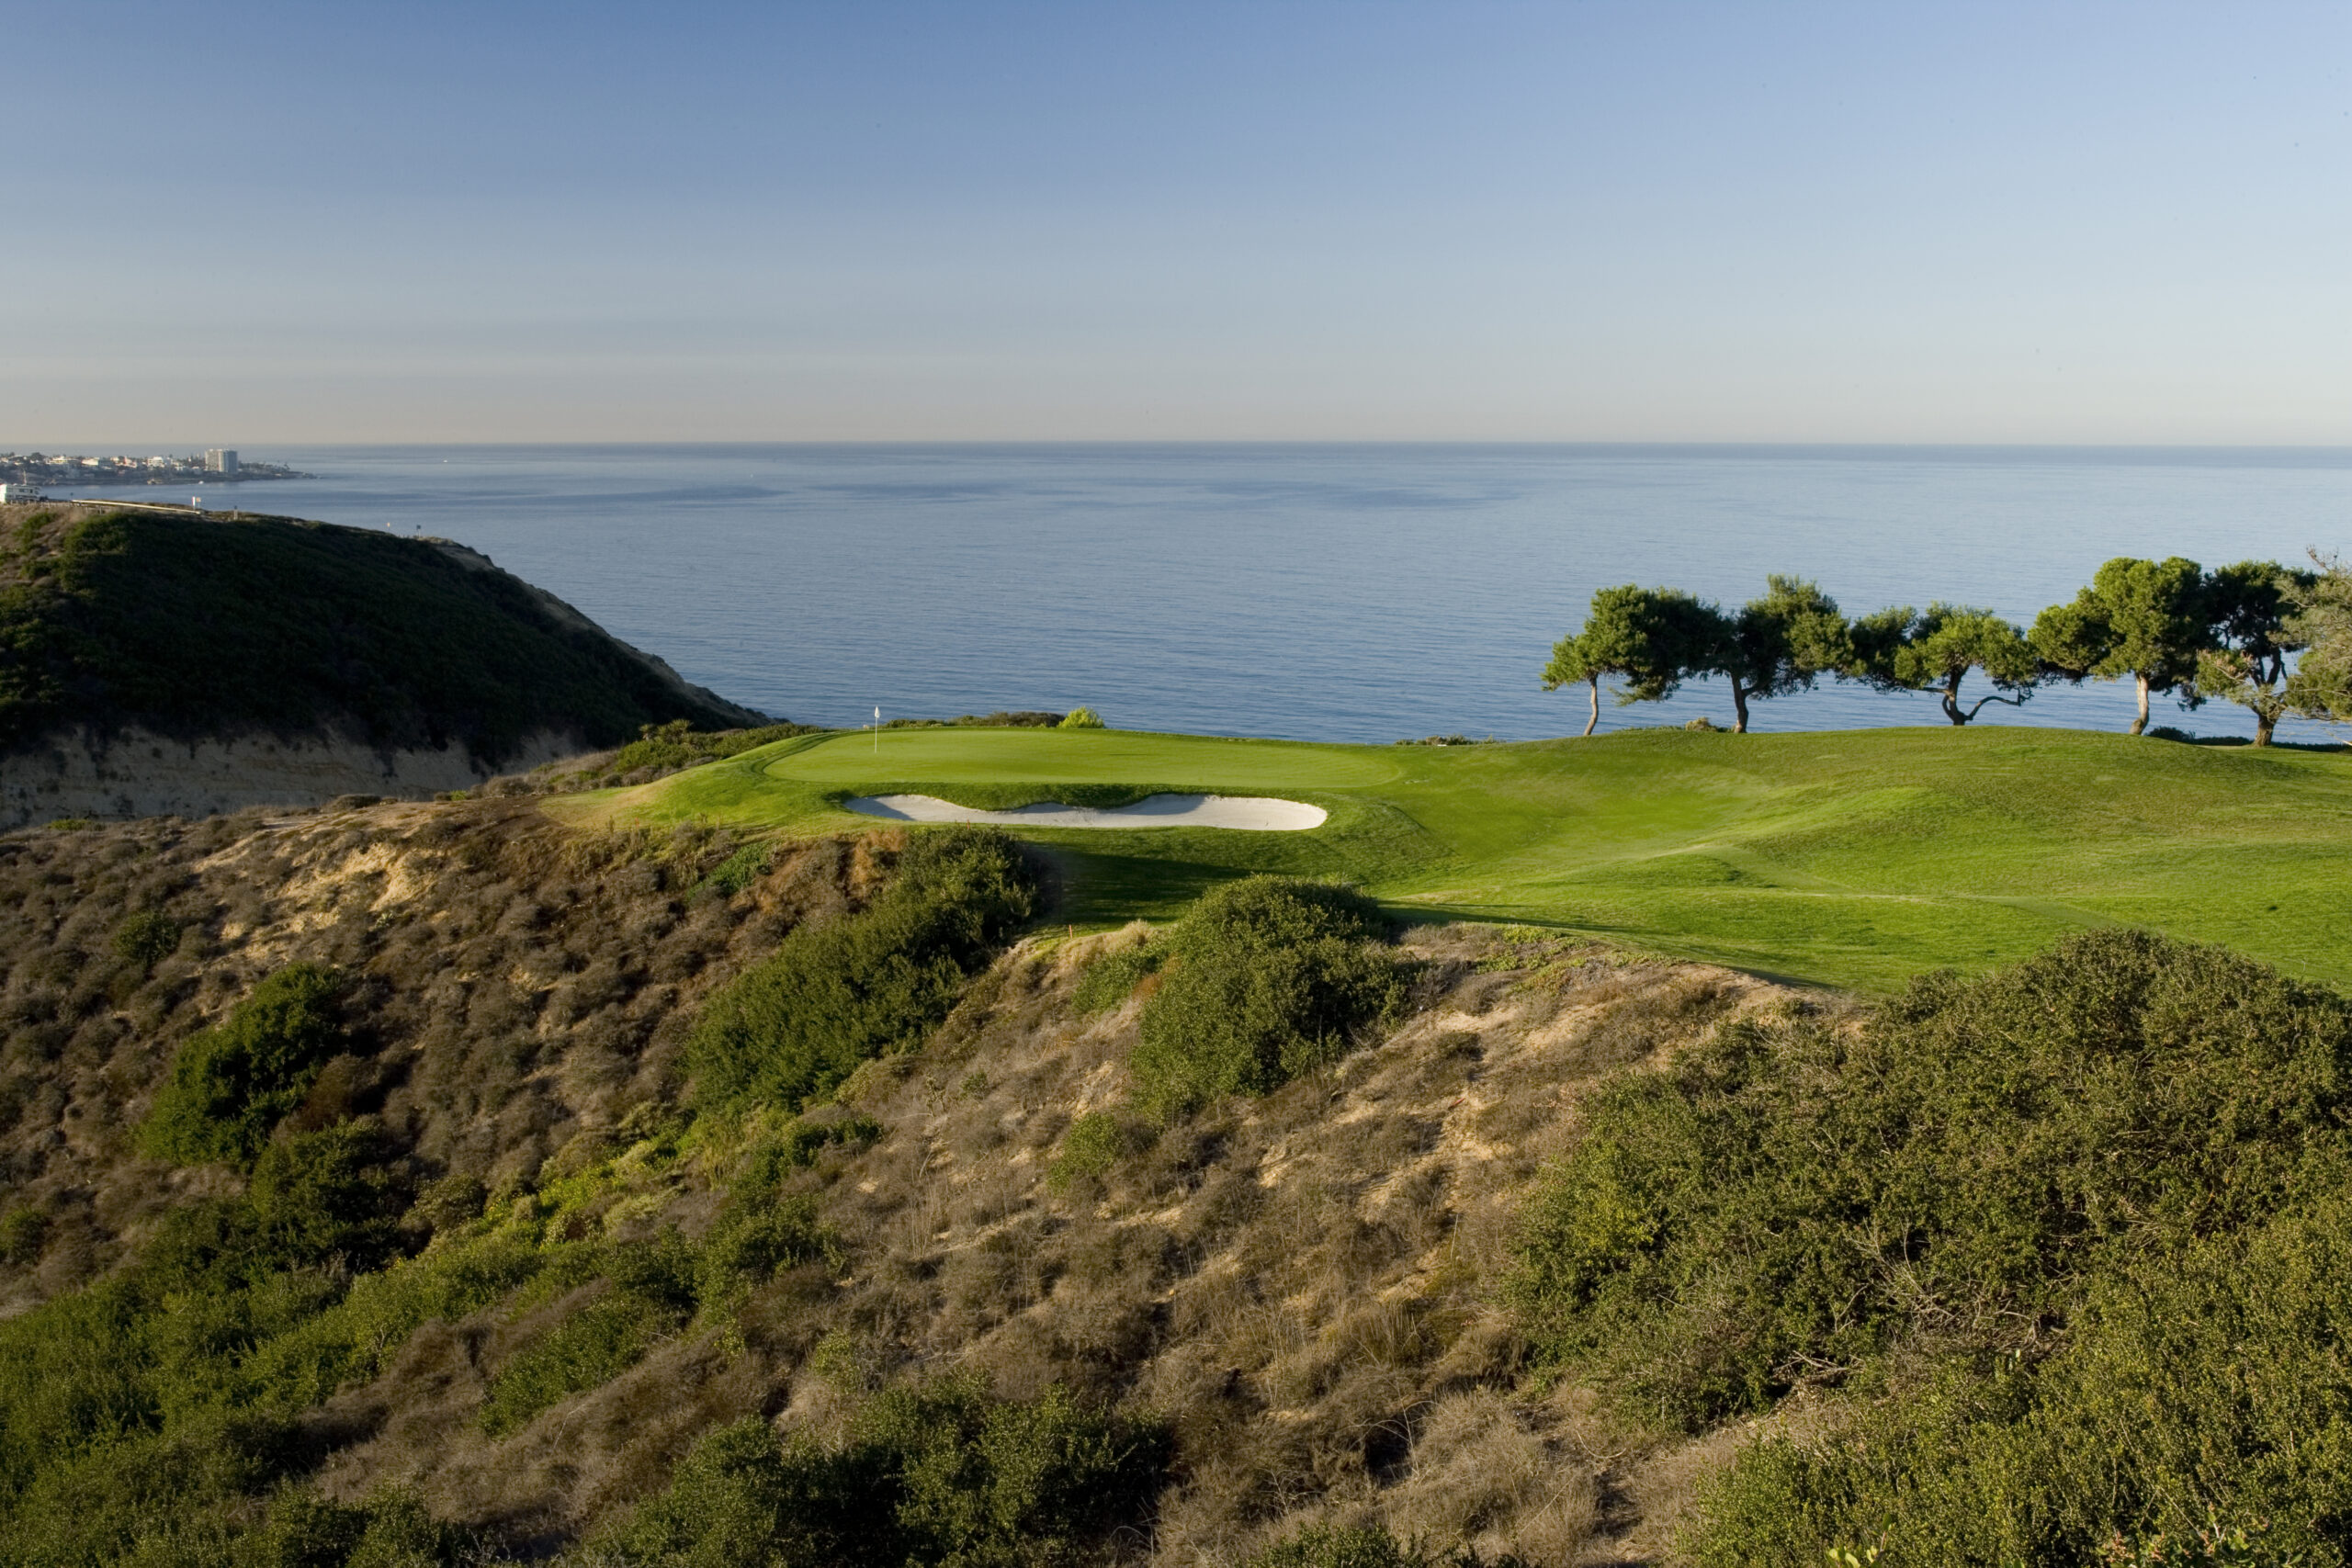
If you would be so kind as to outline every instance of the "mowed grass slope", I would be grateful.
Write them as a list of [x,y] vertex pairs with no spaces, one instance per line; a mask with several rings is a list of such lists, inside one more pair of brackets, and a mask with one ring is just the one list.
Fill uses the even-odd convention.
[[2352,757],[2335,753],[2208,748],[2081,731],[1941,728],[1744,736],[1669,731],[1468,748],[1358,747],[1102,731],[941,729],[800,738],[635,789],[571,798],[558,808],[586,820],[649,824],[697,819],[785,834],[874,827],[839,807],[850,795],[920,791],[990,807],[1059,797],[1104,804],[1159,789],[1279,795],[1326,806],[1331,819],[1315,832],[1023,830],[1053,849],[1068,877],[1060,918],[1087,924],[1169,916],[1217,879],[1258,870],[1349,879],[1404,913],[1538,923],[1793,978],[1882,990],[1927,967],[1982,968],[2033,952],[2072,928],[2120,922],[2228,944],[2296,973],[2352,985]]

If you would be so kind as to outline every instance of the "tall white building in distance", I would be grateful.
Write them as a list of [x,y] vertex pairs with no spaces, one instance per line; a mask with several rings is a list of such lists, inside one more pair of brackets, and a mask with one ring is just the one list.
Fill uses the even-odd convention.
[[204,463],[205,471],[233,476],[238,470],[238,453],[233,449],[214,448],[206,450]]

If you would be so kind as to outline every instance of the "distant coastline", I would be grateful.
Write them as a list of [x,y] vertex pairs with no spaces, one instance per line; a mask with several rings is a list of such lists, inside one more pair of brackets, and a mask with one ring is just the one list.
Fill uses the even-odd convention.
[[199,454],[149,457],[0,453],[0,485],[36,492],[44,487],[67,485],[109,487],[203,484],[312,479],[318,477],[284,465],[243,461],[234,449],[216,448]]

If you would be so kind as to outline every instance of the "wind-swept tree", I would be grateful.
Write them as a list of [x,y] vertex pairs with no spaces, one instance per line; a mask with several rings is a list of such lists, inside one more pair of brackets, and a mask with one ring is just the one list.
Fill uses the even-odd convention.
[[1588,685],[1591,710],[1583,734],[1589,738],[1598,726],[1600,680],[1611,676],[1623,682],[1615,694],[1618,705],[1663,700],[1677,692],[1682,680],[1703,665],[1712,635],[1711,612],[1691,595],[1679,590],[1651,590],[1630,584],[1599,590],[1593,596],[1583,628],[1558,642],[1542,675],[1544,691],[1579,682]]
[[2196,678],[2197,697],[2223,699],[2246,707],[2255,715],[2256,747],[2270,745],[2278,720],[2297,705],[2297,694],[2290,688],[2289,658],[2306,647],[2302,618],[2305,596],[2314,592],[2319,579],[2315,573],[2290,570],[2274,562],[2248,561],[2219,569],[2207,576],[2205,586],[2211,642],[2199,656]]
[[1749,721],[1748,702],[1812,688],[1820,674],[1836,672],[1852,661],[1852,649],[1848,626],[1835,602],[1810,581],[1771,574],[1767,593],[1732,613],[1703,606],[1713,621],[1702,657],[1706,672],[1723,675],[1729,684],[1735,709],[1735,732],[1746,733]]
[[[1881,611],[1855,623],[1851,628],[1852,656],[1844,674],[1886,691],[1931,691],[1938,694],[1945,715],[1954,726],[1965,726],[1991,701],[2021,706],[2041,677],[2037,659],[2018,627],[1986,610],[1938,603],[1923,613],[1907,606]],[[1963,707],[1960,693],[1968,672],[1981,670],[1996,689]]]
[[2340,558],[2313,551],[2312,559],[2318,570],[2298,594],[2300,607],[2292,621],[2292,635],[2305,646],[2289,682],[2291,710],[2307,716],[2338,722],[2352,721],[2352,566]]
[[2028,640],[2047,669],[2067,680],[2135,678],[2138,712],[2129,732],[2143,735],[2148,724],[2151,692],[2188,691],[2193,703],[2199,656],[2206,645],[2209,623],[2201,570],[2196,562],[2177,556],[2159,561],[2118,557],[2105,563],[2073,602],[2046,608],[2035,621]]

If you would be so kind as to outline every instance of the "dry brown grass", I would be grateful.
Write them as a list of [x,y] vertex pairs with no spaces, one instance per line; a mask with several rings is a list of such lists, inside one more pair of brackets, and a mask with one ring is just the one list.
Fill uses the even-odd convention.
[[[658,1485],[700,1431],[753,1411],[818,1437],[836,1431],[866,1392],[902,1376],[969,1368],[1014,1398],[1057,1384],[1170,1422],[1177,1457],[1151,1539],[1131,1553],[1164,1565],[1233,1562],[1310,1519],[1384,1523],[1402,1536],[1551,1563],[1658,1561],[1723,1442],[1650,1448],[1573,1397],[1532,1389],[1498,1295],[1521,1193],[1575,1134],[1579,1097],[1601,1073],[1656,1062],[1732,1011],[1770,1002],[1771,987],[1724,971],[1634,960],[1588,946],[1452,926],[1415,933],[1410,1016],[1385,1040],[1260,1102],[1232,1101],[1166,1128],[1125,1112],[1137,1004],[1085,1020],[1070,999],[1084,964],[1136,933],[1024,942],[978,981],[923,1052],[866,1065],[838,1098],[886,1129],[879,1142],[829,1150],[790,1187],[813,1193],[848,1249],[842,1275],[808,1265],[753,1292],[732,1320],[668,1339],[627,1372],[494,1440],[476,1418],[497,1365],[576,1302],[426,1325],[368,1386],[345,1389],[312,1418],[332,1457],[320,1483],[347,1498],[389,1483],[413,1486],[435,1512],[542,1551]],[[451,1175],[507,1194],[610,1152],[678,1093],[678,1052],[700,998],[799,923],[852,908],[888,874],[896,836],[794,846],[739,897],[710,897],[695,885],[737,845],[707,833],[582,835],[557,829],[523,799],[118,828],[0,838],[0,1208],[29,1202],[53,1218],[39,1259],[0,1269],[0,1311],[21,1306],[104,1269],[158,1206],[234,1184],[219,1172],[169,1171],[132,1156],[128,1134],[176,1043],[291,958],[336,963],[360,977],[364,1027],[297,1115],[305,1124],[373,1112],[405,1141],[417,1186]],[[1101,1175],[1050,1177],[1066,1130],[1094,1111],[1121,1117],[1128,1153]],[[693,1185],[581,1224],[700,1233],[719,1196]],[[160,908],[186,928],[180,949],[144,973],[113,955],[114,928],[135,908]]]
[[1260,1102],[1231,1102],[1166,1130],[1133,1123],[1135,1150],[1106,1175],[1048,1180],[1060,1134],[1078,1115],[1122,1106],[1136,1005],[1090,1021],[1074,1016],[1068,996],[1085,961],[1123,936],[1025,944],[977,985],[928,1051],[861,1075],[850,1093],[889,1130],[880,1144],[806,1178],[854,1247],[851,1277],[788,1338],[770,1342],[786,1426],[824,1430],[844,1405],[838,1375],[805,1363],[820,1332],[854,1350],[865,1382],[951,1368],[978,1370],[1016,1397],[1057,1382],[1172,1421],[1179,1461],[1148,1554],[1158,1563],[1231,1562],[1311,1518],[1379,1522],[1432,1546],[1517,1551],[1539,1563],[1609,1560],[1646,1517],[1618,1482],[1649,1452],[1573,1403],[1521,1393],[1521,1348],[1498,1301],[1521,1193],[1573,1132],[1577,1097],[1600,1073],[1657,1059],[1735,1010],[1768,1001],[1770,987],[1728,972],[1632,961],[1564,942],[1502,945],[1491,931],[1449,927],[1416,935],[1407,950],[1421,964],[1413,1016],[1385,1043]]
[[[636,1106],[675,1093],[677,1055],[695,1004],[712,984],[768,950],[796,922],[836,914],[888,863],[888,851],[826,841],[782,850],[771,873],[732,899],[695,891],[700,878],[736,847],[721,834],[584,836],[557,826],[523,801],[230,817],[195,824],[163,818],[76,831],[0,836],[0,1211],[29,1206],[51,1216],[40,1258],[0,1269],[0,1314],[15,1313],[104,1269],[161,1206],[221,1184],[219,1173],[174,1171],[135,1156],[130,1134],[179,1042],[221,1014],[266,973],[296,958],[334,964],[353,975],[354,1052],[330,1064],[295,1120],[305,1126],[375,1113],[405,1143],[419,1183],[454,1170],[512,1185],[580,1133],[614,1126]],[[148,970],[115,953],[114,933],[127,916],[156,909],[182,927],[177,948]]]

